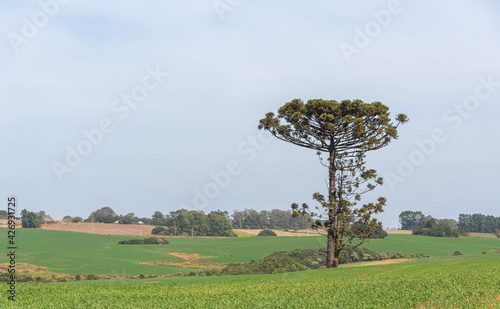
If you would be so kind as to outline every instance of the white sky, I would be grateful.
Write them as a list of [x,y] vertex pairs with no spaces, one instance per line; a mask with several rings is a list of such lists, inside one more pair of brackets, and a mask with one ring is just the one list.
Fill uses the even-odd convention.
[[[54,6],[55,0],[41,0],[49,4],[50,18],[37,1],[0,1],[0,105],[0,195],[18,194],[21,209],[41,210],[60,218],[67,214],[86,217],[95,209],[108,205],[120,214],[130,213],[150,217],[156,209],[165,213],[182,207],[207,211],[216,210],[289,208],[291,203],[312,202],[311,193],[325,190],[324,180],[328,173],[318,162],[315,152],[276,140],[255,146],[250,142],[258,136],[257,121],[292,99],[360,99],[366,102],[380,101],[389,106],[393,114],[406,113],[411,121],[400,129],[400,138],[384,149],[368,154],[368,167],[377,169],[387,182],[364,201],[369,202],[381,195],[388,199],[387,211],[379,217],[386,227],[396,227],[401,210],[419,210],[434,217],[457,219],[459,213],[482,213],[500,216],[497,194],[499,113],[500,109],[500,5],[493,1],[386,1],[227,1],[72,1]],[[96,130],[103,119],[115,128],[75,166],[58,177],[53,167],[55,161],[65,166],[68,151],[88,142],[82,131]],[[431,138],[437,128],[447,137],[421,158],[410,172],[400,174],[400,159],[418,161],[416,142]],[[232,162],[238,171],[218,185],[213,184],[209,173],[220,173]],[[115,101],[134,91],[147,97],[133,108]],[[150,89],[142,92],[143,80],[151,69],[169,73],[147,81]],[[487,88],[480,88],[477,107],[472,100],[481,78],[495,81]],[[388,6],[393,12],[379,23],[372,12],[388,11]],[[347,60],[341,49],[347,44],[358,50]],[[196,190],[208,189],[210,197],[194,200]],[[222,9],[233,3],[231,10],[217,12],[214,3]],[[368,36],[368,41],[358,42],[361,31]],[[472,104],[461,112],[464,100]]]

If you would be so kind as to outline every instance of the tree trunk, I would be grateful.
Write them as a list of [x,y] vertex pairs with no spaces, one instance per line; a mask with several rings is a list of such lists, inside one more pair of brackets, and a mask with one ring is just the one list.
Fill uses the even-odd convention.
[[[339,251],[337,247],[338,243],[337,238],[339,237],[337,227],[337,220],[336,216],[337,208],[338,207],[335,202],[335,195],[336,191],[335,182],[335,175],[336,171],[335,164],[335,149],[330,150],[329,163],[330,163],[329,170],[329,205],[330,207],[329,212],[329,216],[330,226],[328,230],[327,257],[327,268],[334,268],[338,267],[338,256],[336,256]],[[333,145],[333,137],[330,144]]]
[[327,268],[337,268],[338,266],[339,261],[338,256],[335,255],[338,251],[336,247],[336,243],[333,231],[332,229],[328,230],[328,234],[327,255]]

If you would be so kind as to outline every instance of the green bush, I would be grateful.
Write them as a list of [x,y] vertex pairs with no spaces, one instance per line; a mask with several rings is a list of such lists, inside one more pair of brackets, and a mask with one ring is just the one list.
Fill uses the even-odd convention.
[[273,231],[268,229],[264,229],[256,236],[277,236],[277,234]]
[[437,224],[429,228],[430,227],[421,227],[414,230],[412,232],[413,235],[431,236],[434,237],[454,237],[459,238],[460,234],[458,230],[454,230],[450,227],[449,226],[445,227]]
[[86,280],[97,280],[97,276],[94,274],[89,274],[86,276]]
[[80,281],[81,280],[81,276],[82,275],[78,274],[75,276],[75,280]]
[[460,251],[456,251],[451,255],[456,256],[463,255]]
[[169,244],[169,241],[163,238],[159,237],[148,237],[150,238],[140,239],[134,239],[119,241],[118,244],[134,245],[151,244]]
[[[198,273],[199,276],[230,275],[268,274],[299,271],[309,269],[316,269],[326,266],[326,260],[327,252],[325,247],[313,249],[298,249],[291,251],[283,251],[275,252],[265,257],[261,260],[242,263],[230,263],[221,272],[211,271],[206,271]],[[339,263],[340,264],[362,261],[366,261],[403,258],[409,258],[401,252],[392,256],[390,253],[378,253],[365,248],[347,246],[341,253]],[[416,258],[429,257],[421,253],[412,255]]]
[[166,235],[168,234],[168,230],[165,227],[161,226],[157,226],[159,227],[155,227],[152,231],[151,234],[158,235]]

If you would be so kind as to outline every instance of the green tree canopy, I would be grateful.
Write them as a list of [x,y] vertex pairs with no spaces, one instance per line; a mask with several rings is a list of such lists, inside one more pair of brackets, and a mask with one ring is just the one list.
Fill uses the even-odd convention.
[[399,216],[399,221],[401,225],[401,229],[404,230],[412,230],[420,227],[423,225],[423,221],[425,217],[423,213],[420,211],[411,211],[407,210],[409,211],[403,211]]
[[[259,129],[267,130],[278,139],[303,147],[316,150],[323,165],[329,169],[328,192],[327,198],[318,192],[312,196],[320,205],[312,209],[305,203],[300,206],[295,203],[291,205],[296,216],[305,216],[313,228],[323,228],[328,232],[327,267],[337,267],[340,253],[346,244],[344,240],[352,241],[351,225],[368,226],[366,230],[359,229],[356,234],[362,241],[371,234],[373,230],[382,225],[372,215],[382,211],[387,199],[381,197],[374,203],[369,203],[357,208],[353,207],[361,200],[361,195],[372,190],[384,180],[372,169],[366,169],[364,160],[366,152],[382,148],[398,137],[397,126],[409,120],[405,114],[396,115],[397,125],[392,124],[388,107],[379,102],[365,103],[360,100],[345,100],[341,102],[320,99],[310,100],[305,104],[301,99],[295,99],[278,109],[278,115],[269,112],[259,123]],[[321,157],[321,153],[327,153],[325,162]]]
[[111,223],[112,223],[116,221],[118,217],[112,208],[108,207],[102,207],[102,208],[95,211],[90,214],[89,217],[84,221],[89,222]]
[[21,212],[22,227],[25,228],[40,228],[41,224],[40,216],[37,213],[29,211],[25,209],[24,208]]

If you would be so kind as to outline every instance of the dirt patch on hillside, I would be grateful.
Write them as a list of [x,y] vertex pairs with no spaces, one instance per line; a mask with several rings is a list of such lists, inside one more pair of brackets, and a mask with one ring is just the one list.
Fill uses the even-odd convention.
[[114,224],[112,223],[108,224],[104,223],[64,223],[59,223],[48,224],[40,226],[43,229],[52,230],[67,231],[89,233],[108,235],[137,236],[150,236],[152,230],[156,227],[151,225]]
[[351,264],[345,265],[342,267],[355,267],[364,266],[383,265],[394,264],[406,262],[412,260],[410,259],[388,259],[386,260],[374,261],[368,262],[353,263]]
[[411,235],[412,233],[412,231],[410,230],[394,230],[386,229],[385,231],[389,234],[407,234]]
[[[10,220],[4,219],[0,219],[0,227],[8,227],[8,221]],[[15,220],[16,228],[20,228],[22,224],[21,220]]]
[[[30,264],[26,263],[16,263],[15,266],[16,274],[19,275],[35,275],[47,274],[49,275],[58,274],[60,273],[49,271],[47,267],[43,267]],[[1,264],[0,265],[0,273],[8,272],[8,271],[10,264],[8,263],[3,263]]]
[[[274,231],[277,235],[278,236],[310,236],[327,235],[326,231],[323,230],[301,229],[295,232],[291,230],[286,231],[280,230],[271,230]],[[259,229],[234,229],[234,231],[237,231],[243,233],[247,233],[251,235],[257,235],[263,230]],[[404,234],[411,235],[413,231],[409,230],[384,230],[389,234]]]
[[495,250],[494,253],[500,253],[500,250]]
[[184,253],[175,252],[171,253],[168,253],[168,255],[175,257],[181,258],[183,260],[173,261],[160,261],[140,262],[140,264],[148,265],[177,267],[184,268],[202,270],[214,270],[221,271],[225,267],[226,263],[222,263],[210,260],[204,259],[209,257],[202,257],[198,254],[192,254]]
[[[311,236],[326,235],[326,233],[324,230],[320,230],[316,231],[311,229],[301,229],[296,232],[289,230],[290,231],[276,230],[271,230],[274,231],[277,235],[278,236]],[[243,229],[234,229],[234,231],[237,231],[243,233],[247,233],[251,235],[257,235],[263,230],[259,229],[249,229],[251,230]]]

